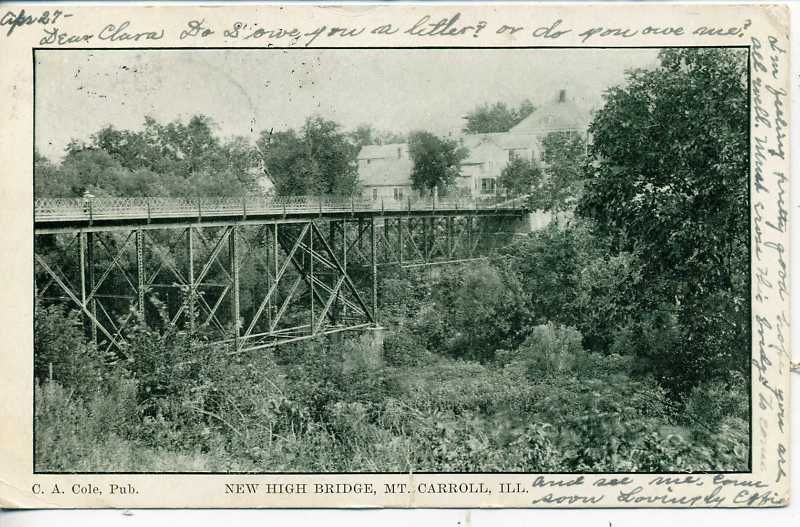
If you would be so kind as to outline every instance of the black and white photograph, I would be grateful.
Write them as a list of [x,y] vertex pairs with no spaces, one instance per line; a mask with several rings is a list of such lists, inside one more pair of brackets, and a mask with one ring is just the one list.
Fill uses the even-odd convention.
[[34,470],[38,473],[649,473],[748,472],[751,466],[750,149],[748,47],[667,47],[663,48],[341,49],[153,49],[37,50],[34,55]]

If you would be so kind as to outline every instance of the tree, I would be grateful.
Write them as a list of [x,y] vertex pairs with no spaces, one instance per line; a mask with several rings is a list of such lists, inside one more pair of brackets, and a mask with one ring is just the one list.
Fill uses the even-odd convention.
[[[92,146],[103,150],[114,158],[123,166],[134,170],[143,167],[152,168],[156,154],[153,150],[154,145],[150,144],[146,141],[146,134],[127,130],[118,130],[110,125],[92,135],[91,142]],[[155,125],[155,121],[150,120],[146,121]]]
[[69,189],[70,196],[81,196],[86,190],[97,196],[114,196],[116,192],[118,182],[123,181],[131,173],[106,151],[93,147],[71,150],[64,159],[54,175],[51,186],[64,190]]
[[145,117],[144,127],[143,131],[117,130],[110,125],[92,136],[91,146],[103,150],[109,154],[123,166],[132,170],[146,168],[160,174],[167,174],[178,177],[188,178],[194,173],[207,169],[220,170],[226,168],[228,159],[225,155],[225,150],[221,142],[214,133],[214,123],[210,117],[203,115],[193,115],[185,125],[180,119],[163,125],[150,117]]
[[413,188],[420,191],[432,191],[435,187],[440,194],[444,194],[460,174],[460,162],[467,157],[468,151],[453,140],[441,139],[428,132],[420,131],[411,134],[409,140],[409,151],[413,164],[411,178]]
[[245,137],[237,136],[229,139],[221,145],[221,151],[225,161],[225,170],[229,171],[232,178],[235,178],[241,186],[248,190],[254,190],[256,183],[256,175],[259,174],[258,168],[260,164],[256,149]]
[[688,272],[697,277],[729,285],[743,262],[732,258],[747,241],[748,147],[746,61],[739,51],[714,49],[671,49],[660,52],[661,65],[653,71],[635,71],[629,75],[629,85],[611,89],[607,94],[605,107],[598,113],[591,127],[594,139],[589,158],[593,166],[579,210],[583,215],[595,219],[600,229],[620,244],[631,248],[636,244],[653,251],[653,272]]
[[567,325],[574,325],[574,319],[571,307],[577,294],[578,276],[580,267],[584,261],[579,237],[582,233],[576,229],[565,229],[556,224],[550,224],[545,228],[532,234],[503,249],[504,256],[513,271],[517,273],[523,289],[528,296],[528,303],[535,317],[536,323],[541,324],[551,321]]
[[456,357],[482,361],[492,360],[497,349],[513,347],[521,343],[523,331],[530,326],[531,320],[530,314],[525,305],[525,296],[520,282],[515,274],[486,263],[478,263],[457,273],[444,274],[434,288],[431,296],[434,300],[433,311],[442,321],[445,329],[442,347]]
[[542,170],[533,162],[521,157],[515,157],[507,164],[501,173],[497,181],[498,185],[516,195],[530,194],[532,190],[539,188],[542,183]]
[[551,132],[543,139],[542,146],[543,150],[544,176],[539,197],[540,208],[544,210],[561,211],[570,209],[578,200],[584,175],[586,145],[583,139],[579,134],[572,132]]
[[265,172],[272,182],[278,195],[305,195],[307,186],[306,177],[305,158],[307,151],[304,146],[303,138],[298,136],[295,130],[282,131],[275,133],[266,130],[261,132],[260,136],[256,143],[257,147]]
[[332,121],[325,120],[319,117],[312,117],[306,121],[303,131],[312,170],[312,192],[319,194],[341,194],[350,195],[355,191],[357,180],[356,157],[358,152],[355,148],[339,130],[339,125]]
[[[639,309],[630,301],[635,288],[640,287],[639,263],[631,253],[610,254],[606,238],[594,237],[588,223],[578,218],[568,223],[552,223],[504,248],[502,261],[518,276],[535,324],[555,323],[577,328],[583,336],[583,346],[589,351],[609,353],[619,330],[629,325],[631,318]],[[631,354],[631,348],[622,344],[614,351],[620,354]]]
[[142,131],[120,130],[108,125],[92,135],[88,144],[72,139],[66,149],[66,156],[60,165],[53,165],[42,158],[35,161],[35,190],[38,197],[59,197],[80,196],[87,190],[97,196],[240,196],[254,191],[257,160],[254,147],[239,136],[223,142],[215,135],[212,121],[207,117],[198,115],[192,117],[187,124],[177,120],[167,124],[162,124],[147,116]]
[[[748,133],[747,54],[738,50],[708,49],[666,49],[660,52],[656,69],[630,71],[626,84],[608,90],[605,105],[597,114],[591,126],[593,144],[589,153],[589,176],[577,213],[595,221],[598,233],[608,238],[616,249],[635,252],[642,263],[643,290],[632,300],[651,316],[634,328],[640,356],[656,368],[669,368],[669,377],[664,380],[675,393],[686,393],[691,386],[729,369],[746,370],[749,350],[748,266]],[[658,331],[682,337],[682,345],[658,349]]]
[[377,144],[388,144],[405,142],[405,137],[401,134],[377,130],[368,124],[362,124],[348,134],[349,137],[353,144],[359,149],[363,146]]
[[340,132],[338,123],[318,117],[310,117],[300,131],[290,130],[273,134],[271,131],[263,131],[257,143],[257,148],[265,169],[279,195],[326,194],[352,194],[357,189],[357,178],[356,159],[358,149],[345,134]]
[[37,197],[68,197],[72,195],[72,190],[69,184],[60,175],[59,168],[35,150],[34,155],[34,195]]
[[467,114],[465,118],[467,122],[463,129],[463,132],[473,134],[484,133],[507,132],[514,126],[520,122],[534,111],[535,107],[531,101],[526,99],[516,108],[507,106],[504,102],[497,102],[491,105],[486,103],[476,108]]
[[40,382],[51,378],[83,395],[93,390],[101,380],[100,376],[103,365],[103,355],[95,348],[86,344],[78,312],[66,308],[57,304],[43,306],[38,296],[35,299],[34,336],[34,375]]

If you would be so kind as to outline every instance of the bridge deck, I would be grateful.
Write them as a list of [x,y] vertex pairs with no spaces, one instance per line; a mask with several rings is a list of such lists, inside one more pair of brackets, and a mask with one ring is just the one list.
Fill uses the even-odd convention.
[[527,212],[526,197],[481,201],[469,199],[451,200],[423,200],[387,201],[352,198],[298,196],[300,197],[265,198],[261,197],[184,199],[176,198],[56,198],[36,199],[34,207],[34,225],[36,233],[44,233],[80,229],[106,229],[136,226],[155,228],[193,224],[221,225],[236,222],[282,222],[307,221],[314,218],[385,217],[436,215],[521,215]]

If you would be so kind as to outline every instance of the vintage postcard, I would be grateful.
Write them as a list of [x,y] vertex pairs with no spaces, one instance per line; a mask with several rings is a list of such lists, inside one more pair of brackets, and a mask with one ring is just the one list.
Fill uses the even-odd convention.
[[396,5],[106,5],[6,3],[0,7],[2,202],[3,290],[0,418],[0,506],[9,508],[630,507],[730,508],[786,506],[789,498],[789,290],[789,11],[782,5],[596,5],[500,4]]

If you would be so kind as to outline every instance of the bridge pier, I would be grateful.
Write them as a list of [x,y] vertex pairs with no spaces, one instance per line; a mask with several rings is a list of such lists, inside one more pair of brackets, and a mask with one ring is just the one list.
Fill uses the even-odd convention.
[[550,223],[553,218],[552,213],[548,211],[534,210],[520,217],[513,225],[514,234],[520,235],[527,234],[543,229]]
[[353,344],[343,349],[342,356],[343,370],[347,372],[360,369],[374,370],[382,367],[384,363],[383,350],[383,346],[386,329],[382,327],[376,326],[374,327],[366,328],[357,339],[355,339]]

